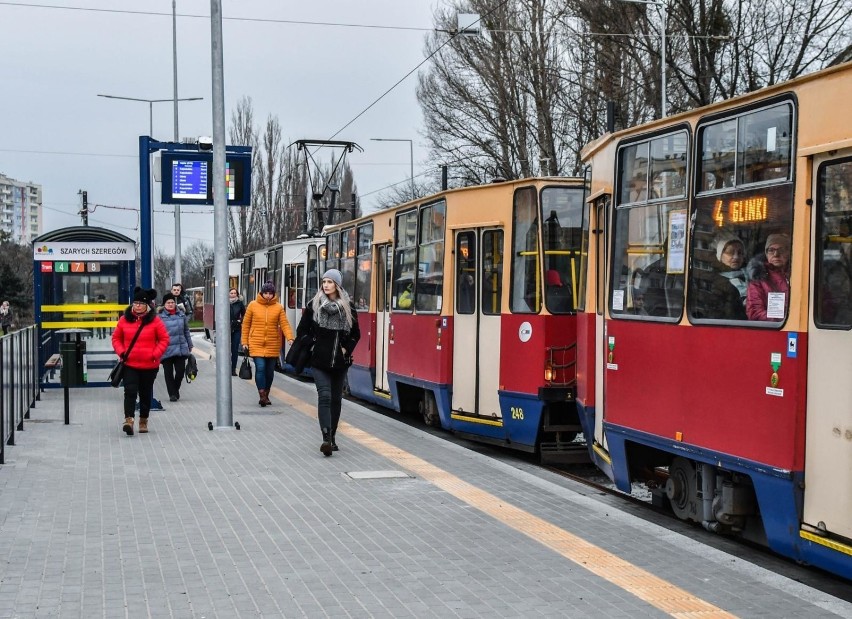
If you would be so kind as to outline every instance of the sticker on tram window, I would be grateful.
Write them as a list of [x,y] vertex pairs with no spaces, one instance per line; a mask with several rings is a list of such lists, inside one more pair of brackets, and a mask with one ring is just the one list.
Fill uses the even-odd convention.
[[624,290],[613,290],[613,311],[623,311],[624,307]]

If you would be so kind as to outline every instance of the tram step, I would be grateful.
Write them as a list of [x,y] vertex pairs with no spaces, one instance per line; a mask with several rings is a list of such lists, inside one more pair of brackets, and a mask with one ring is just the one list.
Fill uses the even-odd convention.
[[590,461],[588,450],[585,443],[542,442],[540,446],[540,458],[542,463],[550,463],[573,464],[586,463]]
[[545,420],[545,424],[543,427],[543,432],[574,432],[578,433],[582,432],[582,426],[578,424],[548,424]]

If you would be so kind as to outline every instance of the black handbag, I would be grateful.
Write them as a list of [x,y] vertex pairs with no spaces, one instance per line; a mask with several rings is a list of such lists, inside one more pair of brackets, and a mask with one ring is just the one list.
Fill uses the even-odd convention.
[[123,379],[124,371],[125,367],[123,359],[119,359],[116,364],[112,369],[109,375],[109,381],[114,388],[119,387]]
[[314,342],[313,336],[307,333],[297,337],[291,345],[286,355],[285,362],[293,367],[296,374],[301,374],[305,368],[310,366],[311,355]]
[[185,379],[188,384],[193,381],[197,378],[198,370],[197,361],[194,355],[191,353],[187,356],[186,362]]
[[109,375],[109,381],[114,388],[117,388],[122,384],[125,367],[125,361],[136,342],[145,324],[144,322],[138,329],[125,353],[119,358]]
[[247,355],[243,360],[238,373],[239,378],[247,380],[252,380],[252,369],[249,361]]

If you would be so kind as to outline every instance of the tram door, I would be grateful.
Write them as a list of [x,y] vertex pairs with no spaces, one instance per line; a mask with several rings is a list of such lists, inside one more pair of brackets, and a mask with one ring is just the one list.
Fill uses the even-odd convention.
[[455,240],[455,278],[453,341],[453,381],[452,410],[458,413],[476,414],[495,419],[502,418],[498,394],[500,366],[500,335],[502,296],[503,231],[499,229],[458,230]]
[[831,157],[814,158],[814,195],[816,199],[813,210],[815,220],[812,224],[810,305],[808,345],[808,372],[805,471],[804,522],[817,532],[824,531],[852,539],[852,450],[849,445],[852,434],[852,384],[848,376],[852,361],[852,274],[849,266],[852,255],[852,238],[847,227],[852,215],[852,148]]
[[388,244],[376,245],[376,265],[375,271],[377,280],[375,288],[376,292],[376,328],[375,357],[375,390],[385,392],[390,390],[387,372],[387,364],[390,322],[391,316],[390,310],[391,284],[392,246]]

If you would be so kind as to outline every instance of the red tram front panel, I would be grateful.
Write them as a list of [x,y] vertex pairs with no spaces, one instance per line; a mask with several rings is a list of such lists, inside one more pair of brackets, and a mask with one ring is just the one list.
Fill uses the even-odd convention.
[[[674,325],[645,322],[607,321],[607,338],[612,357],[608,360],[606,372],[606,423],[727,454],[787,471],[802,469],[804,448],[804,413],[807,343],[806,334],[798,334],[797,357],[787,357],[788,333],[775,331],[702,327],[684,328]],[[777,384],[772,387],[773,355],[780,359]]]

